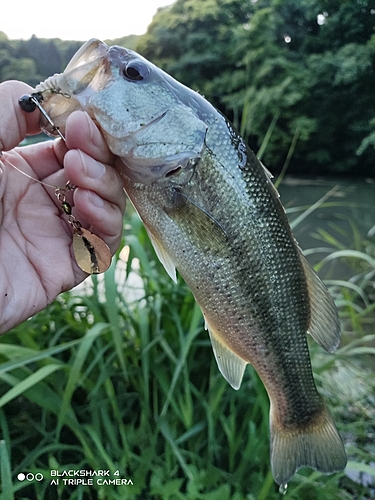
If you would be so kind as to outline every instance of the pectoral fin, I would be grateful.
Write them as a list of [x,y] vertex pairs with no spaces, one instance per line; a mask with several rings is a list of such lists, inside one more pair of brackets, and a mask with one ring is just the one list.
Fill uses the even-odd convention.
[[202,207],[178,189],[174,191],[174,208],[166,210],[170,218],[174,220],[184,231],[186,235],[192,239],[192,244],[197,247],[202,247],[207,248],[207,245],[213,251],[228,251],[228,237],[224,229],[216,219]]
[[[194,202],[176,189],[174,196],[174,208],[165,208],[165,213],[178,224],[182,232],[192,239],[192,243],[197,247],[201,246],[208,247],[212,250],[223,251],[227,246],[227,236],[225,232],[217,221]],[[153,234],[149,228],[145,225],[148,234],[158,257],[169,275],[173,281],[177,282],[175,264],[161,241]]]
[[221,341],[209,324],[206,318],[206,323],[205,325],[209,332],[213,351],[220,371],[229,384],[237,391],[240,387],[247,362],[245,361],[237,355]]
[[322,281],[309,264],[301,252],[300,258],[304,268],[307,282],[311,311],[310,326],[309,324],[308,332],[320,346],[329,352],[334,352],[340,341],[340,324],[336,307],[328,290]]

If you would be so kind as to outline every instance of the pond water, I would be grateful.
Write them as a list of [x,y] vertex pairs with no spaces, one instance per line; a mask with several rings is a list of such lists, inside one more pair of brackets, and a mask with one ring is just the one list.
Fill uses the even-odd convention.
[[[298,217],[314,204],[323,198],[328,197],[323,203],[292,229],[301,247],[307,254],[308,260],[314,265],[327,255],[328,251],[343,249],[353,249],[365,251],[364,240],[371,240],[375,243],[375,179],[328,179],[324,178],[302,179],[291,177],[285,177],[279,187],[280,196],[292,225],[296,222]],[[349,270],[340,265],[336,270],[331,266],[325,266],[321,273],[322,277],[333,277],[347,279]]]

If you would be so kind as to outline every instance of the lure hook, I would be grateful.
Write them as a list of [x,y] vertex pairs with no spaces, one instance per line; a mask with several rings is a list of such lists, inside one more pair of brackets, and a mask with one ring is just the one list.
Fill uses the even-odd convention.
[[32,93],[28,95],[27,94],[21,97],[18,102],[22,110],[29,113],[33,112],[37,107],[47,121],[52,127],[52,131],[56,131],[63,141],[66,142],[66,140],[64,136],[57,126],[56,126],[51,118],[41,105],[42,100],[43,102],[43,97],[41,93],[37,92],[38,93]]

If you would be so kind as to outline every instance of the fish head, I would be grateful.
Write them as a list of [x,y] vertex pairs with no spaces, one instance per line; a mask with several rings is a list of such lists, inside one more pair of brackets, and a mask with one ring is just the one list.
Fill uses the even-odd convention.
[[202,118],[199,100],[203,98],[178,82],[134,51],[118,46],[109,46],[96,39],[89,41],[78,51],[62,74],[51,77],[36,88],[36,92],[41,92],[43,97],[43,106],[56,126],[62,131],[67,117],[73,110],[80,109],[87,111],[99,126],[111,151],[123,160],[124,172],[132,181],[147,184],[163,179],[171,172],[188,168],[196,164],[199,159],[204,146],[207,126]]

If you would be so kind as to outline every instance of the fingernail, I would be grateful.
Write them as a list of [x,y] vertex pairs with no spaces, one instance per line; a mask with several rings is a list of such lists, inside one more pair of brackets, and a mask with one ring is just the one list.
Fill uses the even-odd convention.
[[95,193],[91,191],[89,191],[89,199],[91,203],[95,206],[99,208],[102,208],[104,205],[104,200],[99,196]]
[[84,171],[87,176],[91,178],[97,179],[101,178],[104,174],[106,170],[104,165],[101,163],[91,158],[89,158],[80,151],[79,152],[83,163],[84,169]]

